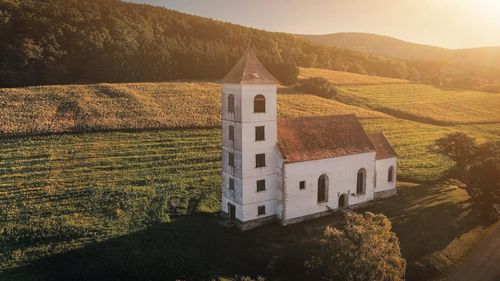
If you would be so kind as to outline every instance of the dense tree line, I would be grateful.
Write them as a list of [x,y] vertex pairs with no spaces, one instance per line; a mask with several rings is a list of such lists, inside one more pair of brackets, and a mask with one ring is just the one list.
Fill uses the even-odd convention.
[[419,77],[418,72],[403,62],[376,56],[314,44],[290,34],[268,32],[181,13],[162,8],[121,2],[114,0],[0,0],[0,87],[45,84],[146,81],[158,81],[176,79],[220,79],[230,70],[248,44],[249,39],[263,63],[279,71],[281,65],[311,66],[329,69],[371,74],[390,77],[414,79]]

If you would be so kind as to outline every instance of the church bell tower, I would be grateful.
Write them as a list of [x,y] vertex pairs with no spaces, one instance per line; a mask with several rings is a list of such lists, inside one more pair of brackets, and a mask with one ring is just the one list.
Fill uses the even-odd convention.
[[222,81],[222,204],[221,208],[223,216],[234,222],[242,230],[250,229],[275,218],[277,213],[277,197],[279,181],[280,161],[277,145],[277,86],[280,82],[272,76],[259,61],[251,48],[249,48]]

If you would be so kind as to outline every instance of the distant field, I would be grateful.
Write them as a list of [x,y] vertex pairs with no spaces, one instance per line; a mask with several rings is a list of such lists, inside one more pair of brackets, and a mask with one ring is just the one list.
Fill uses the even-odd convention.
[[[220,100],[219,85],[214,83],[182,83],[99,84],[95,85],[54,86],[13,89],[0,89],[0,118],[0,134],[12,134],[16,135],[73,131],[87,131],[162,128],[209,127],[220,125]],[[288,87],[279,87],[278,111],[280,118],[293,118],[317,115],[329,115],[355,113],[362,121],[368,131],[384,131],[400,156],[400,177],[409,180],[434,180],[444,171],[449,168],[450,163],[443,158],[428,152],[428,146],[437,138],[449,132],[460,130],[477,137],[482,141],[499,140],[500,124],[469,124],[457,126],[438,126],[419,122],[409,121],[413,115],[408,118],[396,118],[375,109],[378,104],[384,103],[392,108],[402,108],[414,114],[419,114],[417,119],[428,118],[425,114],[441,120],[448,120],[448,115],[465,120],[487,120],[498,114],[495,104],[497,95],[477,92],[451,92],[438,90],[430,86],[407,84],[403,85],[340,86],[341,94],[340,101],[326,99],[304,93]],[[412,103],[449,103],[455,100],[470,101],[471,106],[461,103],[460,111],[447,107],[418,110]],[[405,96],[401,92],[408,92],[409,106],[404,102]],[[348,104],[339,102],[348,99]],[[423,90],[421,99],[419,89]]]
[[311,77],[319,76],[324,77],[330,80],[333,84],[338,85],[365,85],[388,84],[404,84],[409,83],[409,81],[401,79],[392,78],[376,76],[372,76],[353,73],[347,72],[336,71],[314,68],[300,68],[300,72],[299,79],[303,79]]
[[500,140],[500,124],[486,124],[454,126],[440,126],[412,121],[393,117],[384,113],[357,106],[349,105],[340,102],[298,92],[292,89],[285,88],[280,90],[281,95],[278,96],[278,111],[281,118],[297,118],[307,116],[344,114],[355,113],[369,132],[383,132],[395,148],[399,155],[399,167],[398,176],[406,180],[415,181],[422,181],[435,180],[453,164],[444,157],[429,152],[429,146],[438,138],[448,133],[456,131],[463,131],[475,137],[482,142],[496,140]]
[[340,93],[339,100],[350,104],[359,106],[390,114],[396,117],[435,124],[453,125],[460,124],[489,123],[500,123],[500,94],[488,93],[464,90],[443,90],[429,85],[413,84],[406,84],[402,85],[383,85],[361,86],[352,86],[340,87]]
[[164,128],[193,127],[200,127],[213,126],[220,123],[220,85],[213,83],[184,83],[150,83],[53,86],[0,89],[0,134],[30,134],[34,133],[88,131],[118,129]]

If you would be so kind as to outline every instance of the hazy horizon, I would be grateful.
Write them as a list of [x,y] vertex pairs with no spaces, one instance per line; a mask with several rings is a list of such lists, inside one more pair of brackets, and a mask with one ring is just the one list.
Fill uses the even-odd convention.
[[164,7],[186,13],[210,18],[270,31],[300,34],[314,34],[318,35],[343,32],[353,32],[377,34],[415,43],[453,49],[500,46],[500,38],[499,34],[500,26],[500,1],[490,0],[442,0],[398,1],[386,0],[364,1],[360,0],[344,1],[312,0],[306,3],[300,0],[284,0],[266,1],[262,0],[246,1],[206,0],[125,0],[129,2],[147,4]]

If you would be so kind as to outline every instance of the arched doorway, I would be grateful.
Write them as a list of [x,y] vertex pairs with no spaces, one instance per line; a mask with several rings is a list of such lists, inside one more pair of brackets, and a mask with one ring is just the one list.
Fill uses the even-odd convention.
[[348,198],[347,194],[343,193],[345,194],[343,194],[339,197],[338,208],[346,208],[348,205]]

